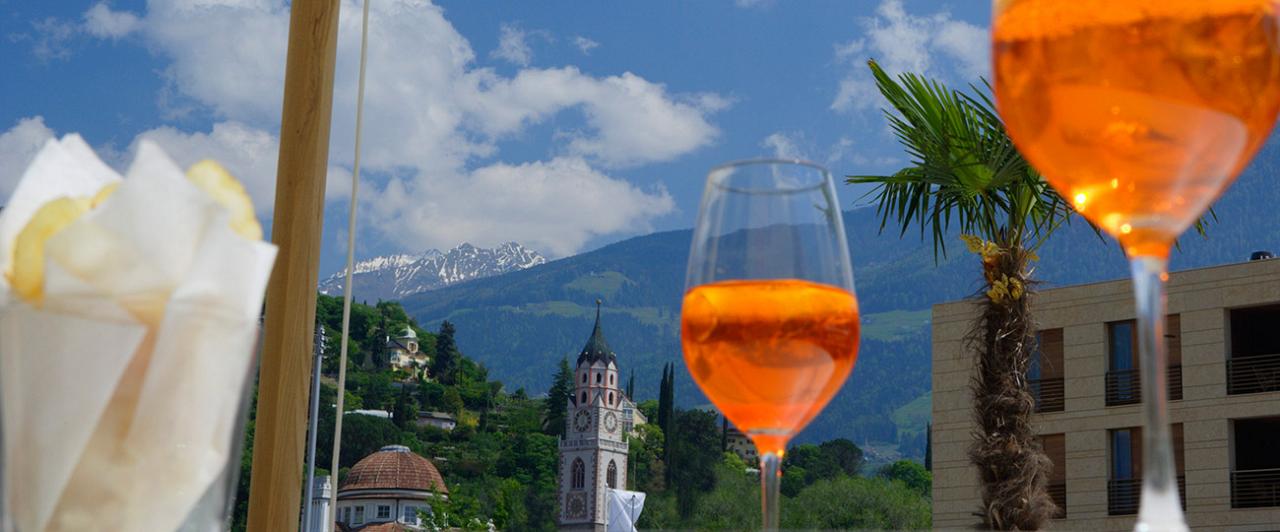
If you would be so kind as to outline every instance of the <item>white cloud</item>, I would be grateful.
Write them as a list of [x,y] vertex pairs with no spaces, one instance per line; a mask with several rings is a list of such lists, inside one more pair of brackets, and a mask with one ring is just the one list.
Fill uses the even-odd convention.
[[4,205],[16,186],[26,168],[46,141],[54,137],[54,132],[46,126],[41,115],[22,119],[10,129],[0,134],[0,206]]
[[92,6],[84,15],[84,27],[89,34],[96,37],[117,39],[127,36],[141,27],[141,21],[136,14],[124,11],[113,11],[104,0]]
[[803,133],[795,133],[775,132],[766,137],[762,142],[761,146],[770,150],[772,156],[781,159],[808,159],[807,155],[798,145],[799,142],[803,142]]
[[582,36],[575,36],[572,40],[573,45],[579,49],[579,51],[585,55],[590,53],[591,51],[599,46],[598,42]]
[[70,41],[75,37],[79,30],[78,25],[52,17],[32,22],[32,28],[34,34],[26,33],[11,35],[10,39],[15,42],[30,41],[32,54],[39,60],[43,62],[69,59],[71,55]]
[[528,33],[516,26],[503,23],[500,28],[499,47],[490,53],[493,57],[505,60],[519,66],[528,66],[532,59],[533,52],[527,41]]
[[934,39],[934,47],[960,61],[958,68],[960,74],[970,78],[976,78],[989,75],[990,67],[990,46],[988,30],[965,22],[952,20],[944,23]]
[[[672,160],[714,142],[720,132],[708,119],[733,101],[716,94],[673,93],[665,86],[628,72],[606,77],[586,74],[573,67],[548,68],[520,67],[510,76],[477,65],[474,49],[435,6],[423,0],[388,0],[371,4],[363,151],[362,216],[363,238],[381,239],[407,250],[452,247],[464,239],[480,246],[520,239],[554,255],[574,253],[593,236],[647,231],[652,220],[675,208],[665,189],[639,189],[605,170]],[[183,163],[213,155],[244,180],[263,215],[271,209],[289,10],[282,0],[152,0],[134,32],[169,65],[163,70],[165,110],[214,118],[207,132],[158,127],[141,135],[156,140]],[[330,156],[330,199],[340,197],[349,185],[352,154],[360,33],[360,4],[354,0],[341,1]],[[553,133],[551,151],[534,161],[504,161],[500,144],[566,113],[584,119],[581,126],[564,126]],[[512,27],[526,44],[533,38],[552,39],[543,32]]]
[[403,240],[413,242],[468,242],[492,245],[504,239],[519,241],[554,256],[563,256],[579,250],[591,237],[625,231],[648,231],[648,220],[674,211],[674,202],[665,189],[644,191],[623,180],[605,175],[577,157],[558,157],[550,160],[515,165],[498,163],[476,169],[468,175],[423,172],[410,181],[394,180],[365,196],[366,211],[373,224],[406,233]]
[[[847,65],[851,71],[840,83],[830,108],[837,111],[854,111],[874,108],[879,105],[879,95],[863,61],[874,57],[890,75],[908,71],[968,84],[989,72],[989,43],[986,29],[953,18],[949,12],[940,11],[931,15],[916,15],[907,12],[901,0],[883,0],[873,16],[859,21],[865,33],[861,38],[835,45],[834,54],[837,61]],[[955,62],[937,61],[937,54],[949,56]]]

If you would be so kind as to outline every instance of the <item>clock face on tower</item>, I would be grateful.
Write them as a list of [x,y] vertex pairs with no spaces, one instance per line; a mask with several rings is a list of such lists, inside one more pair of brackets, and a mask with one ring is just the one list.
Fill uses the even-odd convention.
[[604,420],[604,428],[610,433],[614,433],[617,429],[617,420],[616,415],[612,412],[610,412],[605,415]]
[[584,410],[579,412],[575,415],[574,422],[574,428],[579,432],[585,432],[591,427],[591,421],[590,414]]
[[578,492],[568,494],[566,503],[567,509],[567,513],[570,518],[583,518],[587,517],[587,505],[586,494],[582,492]]

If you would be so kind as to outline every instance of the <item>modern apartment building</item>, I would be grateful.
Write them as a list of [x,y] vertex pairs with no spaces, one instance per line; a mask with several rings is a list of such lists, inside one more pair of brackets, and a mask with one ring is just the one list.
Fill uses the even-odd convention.
[[[1172,273],[1168,285],[1169,396],[1177,474],[1189,525],[1196,530],[1280,530],[1280,258]],[[1138,373],[1134,307],[1130,281],[1114,281],[1044,290],[1033,301],[1035,316],[1040,325],[1038,351],[1028,376],[1037,399],[1036,430],[1054,465],[1049,490],[1062,511],[1049,527],[1062,530],[1132,530],[1142,481],[1141,377]],[[973,359],[962,341],[976,314],[972,302],[937,304],[933,309],[933,523],[936,528],[969,528],[979,521],[974,512],[981,506],[977,476],[967,457],[973,426],[969,385]]]

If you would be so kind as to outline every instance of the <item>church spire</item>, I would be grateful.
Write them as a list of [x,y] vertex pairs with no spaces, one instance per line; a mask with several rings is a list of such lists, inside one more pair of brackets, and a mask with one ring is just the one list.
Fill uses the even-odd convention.
[[595,323],[591,335],[588,340],[577,360],[577,365],[590,364],[599,361],[606,363],[616,363],[616,356],[609,348],[606,342],[602,331],[601,322],[601,310],[602,300],[596,299],[597,309]]

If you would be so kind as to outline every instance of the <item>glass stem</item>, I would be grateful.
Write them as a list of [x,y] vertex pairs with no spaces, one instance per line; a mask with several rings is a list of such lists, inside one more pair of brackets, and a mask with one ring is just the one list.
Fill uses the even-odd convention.
[[1139,337],[1140,373],[1144,422],[1143,439],[1144,448],[1143,479],[1140,509],[1135,531],[1143,532],[1187,530],[1179,497],[1168,414],[1167,352],[1164,334],[1166,307],[1164,280],[1166,276],[1167,259],[1161,257],[1139,256],[1131,258],[1131,269],[1136,299],[1137,329]]
[[779,529],[780,468],[781,456],[775,452],[763,452],[761,456],[760,465],[761,463],[760,473],[762,492],[762,507],[763,531],[775,531]]

